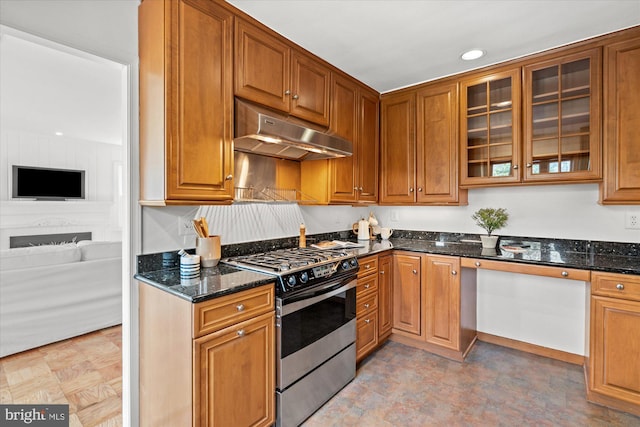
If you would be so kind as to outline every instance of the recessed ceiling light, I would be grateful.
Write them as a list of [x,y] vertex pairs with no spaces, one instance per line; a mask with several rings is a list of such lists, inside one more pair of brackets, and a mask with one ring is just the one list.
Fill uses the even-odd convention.
[[485,51],[478,49],[473,49],[466,52],[465,52],[461,55],[461,59],[466,60],[474,60],[479,58],[485,55]]
[[55,133],[56,136],[62,136],[63,134],[63,132],[57,131]]

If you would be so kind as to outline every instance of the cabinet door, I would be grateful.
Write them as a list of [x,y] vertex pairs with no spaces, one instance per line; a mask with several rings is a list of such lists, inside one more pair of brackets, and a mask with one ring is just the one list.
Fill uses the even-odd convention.
[[358,156],[358,202],[376,202],[378,198],[379,141],[379,99],[378,94],[361,88],[359,95]]
[[421,260],[420,256],[400,254],[394,254],[393,259],[394,264],[393,269],[394,274],[393,285],[393,329],[413,335],[421,336]]
[[378,277],[379,277],[378,288],[378,330],[380,340],[385,338],[390,335],[393,324],[393,259],[392,255],[386,255],[379,258]]
[[233,165],[232,134],[232,99],[231,95],[232,79],[232,16],[222,8],[212,3],[199,1],[180,1],[177,6],[177,27],[172,25],[173,48],[171,58],[171,103],[172,112],[169,123],[171,136],[168,142],[167,187],[167,198],[177,200],[224,200],[233,198],[233,184],[231,180]]
[[598,180],[602,177],[601,168],[600,132],[601,78],[601,60],[600,47],[583,53],[579,53],[526,66],[523,70],[524,104],[524,181],[536,181]]
[[640,405],[640,362],[640,302],[595,296],[591,297],[591,305],[590,372],[590,387],[592,391],[632,404]]
[[291,49],[284,40],[271,33],[257,27],[237,17],[235,33],[235,95],[286,112],[290,110],[291,91],[290,80]]
[[453,83],[426,88],[417,92],[417,147],[416,151],[417,177],[416,183],[417,187],[416,201],[420,203],[458,203],[458,113],[458,97],[457,84]]
[[329,124],[330,105],[329,101],[330,83],[330,72],[328,68],[308,56],[293,50],[291,61],[292,70],[291,73],[292,78],[291,87],[291,114],[303,119],[325,126]]
[[194,340],[194,417],[196,426],[270,426],[275,422],[274,411],[275,387],[274,312],[266,314]]
[[415,92],[383,98],[381,102],[381,153],[380,158],[381,174],[380,203],[413,203],[415,199],[415,175],[416,170],[415,159]]
[[467,186],[480,185],[495,185],[520,181],[519,163],[520,157],[520,92],[521,86],[519,69],[507,71],[463,81],[460,84],[460,130],[461,145],[460,162],[461,185]]
[[357,319],[356,359],[358,362],[364,358],[367,354],[377,347],[378,343],[378,329],[377,310],[370,310]]
[[353,143],[353,156],[337,158],[329,160],[329,169],[330,181],[329,186],[330,192],[329,197],[331,202],[356,202],[358,193],[357,171],[359,158],[357,131],[358,117],[358,88],[355,82],[334,73],[332,80],[332,108],[330,129],[337,135]]
[[601,186],[601,204],[640,204],[640,139],[638,111],[640,111],[640,72],[640,37],[604,47],[604,180]]
[[459,277],[460,263],[459,258],[443,256],[430,255],[425,257],[426,263],[424,281],[425,338],[427,342],[455,350],[460,350],[460,282]]

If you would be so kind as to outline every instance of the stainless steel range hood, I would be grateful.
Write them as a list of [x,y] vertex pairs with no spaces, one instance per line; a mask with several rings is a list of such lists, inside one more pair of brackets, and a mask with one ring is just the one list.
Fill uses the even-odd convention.
[[244,152],[299,161],[351,156],[353,152],[352,142],[330,134],[327,130],[302,121],[244,101],[236,99],[235,104],[235,127],[234,150]]

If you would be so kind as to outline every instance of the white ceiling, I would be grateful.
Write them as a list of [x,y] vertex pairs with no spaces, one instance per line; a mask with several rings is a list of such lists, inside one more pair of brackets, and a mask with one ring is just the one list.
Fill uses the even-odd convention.
[[[640,0],[364,0],[226,0],[289,39],[380,92],[384,92],[507,60],[640,24]],[[480,48],[488,53],[480,60],[465,62],[458,57],[470,48]]]
[[64,137],[113,144],[122,144],[125,127],[125,114],[124,67],[120,64],[36,38],[4,27],[0,39],[0,121],[3,131],[14,130],[49,136],[61,131]]

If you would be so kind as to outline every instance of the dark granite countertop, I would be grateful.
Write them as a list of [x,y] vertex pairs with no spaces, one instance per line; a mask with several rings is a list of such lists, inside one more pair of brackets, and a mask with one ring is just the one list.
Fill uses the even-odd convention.
[[200,279],[186,280],[180,278],[179,268],[170,268],[135,274],[134,278],[140,281],[175,295],[190,302],[195,303],[222,296],[274,282],[275,277],[250,271],[242,270],[219,263],[217,267],[201,268]]
[[[390,240],[356,241],[364,247],[351,250],[359,257],[382,253],[393,249],[416,252],[538,265],[640,275],[640,244],[522,237],[501,237],[496,250],[483,250],[477,235],[415,231],[396,231]],[[149,285],[159,288],[194,303],[274,282],[274,277],[221,264],[215,267],[201,269],[201,277],[190,282],[180,281],[177,251],[137,256],[138,271],[134,278]],[[297,237],[222,246],[222,258],[297,246]],[[347,240],[356,242],[355,236],[349,231],[307,236],[308,244],[324,240]],[[499,246],[518,243],[528,245],[524,253],[513,253],[502,250]]]
[[572,248],[564,247],[556,242],[524,240],[502,240],[501,244],[507,245],[517,243],[521,243],[529,246],[524,253],[514,253],[498,248],[494,250],[488,249],[483,249],[480,243],[445,241],[440,242],[406,238],[392,238],[386,241],[357,242],[364,245],[364,248],[356,249],[359,257],[370,255],[393,249],[424,253],[483,259],[558,267],[562,267],[627,274],[640,274],[640,256],[626,256],[614,253],[579,252]]

